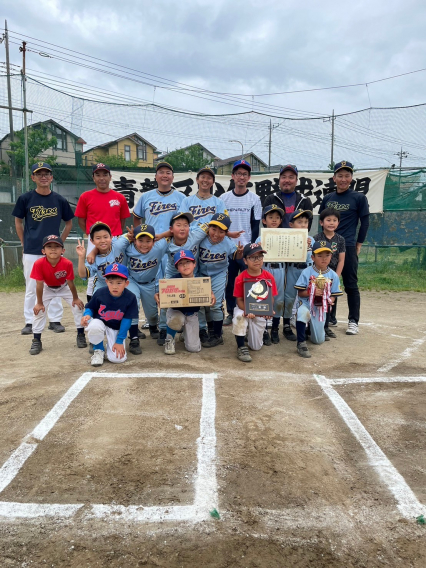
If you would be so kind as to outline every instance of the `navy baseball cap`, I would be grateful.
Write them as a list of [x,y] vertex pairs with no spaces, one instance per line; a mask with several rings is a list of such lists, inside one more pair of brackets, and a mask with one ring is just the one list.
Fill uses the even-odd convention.
[[229,216],[225,214],[221,213],[217,213],[212,216],[212,217],[208,224],[209,225],[215,225],[222,229],[226,231],[229,230],[231,224],[231,220]]
[[62,247],[64,246],[63,243],[62,239],[59,236],[55,235],[52,234],[43,238],[42,244],[42,248],[44,248],[46,244],[51,243],[56,243],[60,245]]
[[245,169],[250,173],[252,168],[249,162],[243,159],[236,161],[233,166],[232,171],[233,172],[240,167]]
[[284,166],[280,169],[280,176],[283,172],[287,171],[291,171],[296,174],[297,178],[298,176],[298,170],[296,166],[294,165],[289,164]]
[[266,206],[263,210],[263,218],[265,218],[268,213],[276,211],[276,212],[280,214],[280,215],[282,219],[285,215],[285,211],[281,208],[279,207],[275,204],[273,204]]
[[313,215],[312,211],[308,210],[296,210],[290,215],[289,222],[291,222],[296,219],[302,217],[307,217],[310,221],[313,217]]
[[31,174],[33,174],[38,171],[42,169],[45,169],[49,171],[50,172],[52,172],[52,168],[51,165],[45,162],[38,162],[32,166],[31,169]]
[[92,237],[94,232],[100,230],[104,230],[108,231],[110,235],[112,234],[109,225],[101,221],[96,221],[90,228],[90,237]]
[[322,244],[321,242],[315,241],[312,247],[312,253],[314,253],[327,252],[332,253],[332,249],[327,246]]
[[156,173],[160,168],[164,167],[170,169],[173,173],[173,166],[167,162],[163,161],[164,162],[159,162],[156,167]]
[[243,258],[247,258],[247,257],[257,253],[260,253],[267,254],[267,251],[263,249],[261,243],[250,243],[246,245],[245,246],[243,250]]
[[194,218],[192,214],[188,212],[180,212],[175,215],[172,218],[170,222],[170,226],[172,226],[175,220],[179,219],[180,218],[186,218],[189,224],[190,224],[193,222]]
[[346,169],[353,173],[354,169],[354,168],[353,164],[347,161],[342,161],[334,165],[334,173],[336,173],[342,169]]
[[104,170],[110,173],[110,167],[102,163],[98,163],[92,167],[92,176],[96,171],[103,170]]
[[195,259],[194,255],[191,250],[182,249],[174,254],[174,265],[176,266],[179,262],[180,261],[186,259],[193,261],[195,264]]
[[205,173],[206,173],[210,174],[213,178],[215,181],[215,173],[211,168],[207,167],[203,167],[197,172],[197,176],[196,177],[198,178],[200,174]]
[[105,279],[109,276],[118,276],[123,278],[127,280],[129,276],[127,267],[121,264],[117,263],[113,263],[108,265],[105,270]]
[[135,228],[135,234],[134,238],[137,239],[145,234],[153,239],[155,239],[155,230],[153,226],[145,224],[144,224]]

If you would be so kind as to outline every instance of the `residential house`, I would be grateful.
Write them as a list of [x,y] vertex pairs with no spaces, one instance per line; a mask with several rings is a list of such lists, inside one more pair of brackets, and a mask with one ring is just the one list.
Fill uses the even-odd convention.
[[[239,155],[222,160],[216,159],[214,163],[216,170],[217,175],[231,175],[234,162],[242,159],[241,154]],[[255,154],[253,152],[244,154],[243,159],[248,161],[252,168],[252,173],[262,172],[267,171],[268,165]]]
[[[47,149],[41,153],[37,157],[41,159],[52,156],[57,156],[56,164],[61,165],[79,165],[83,150],[83,146],[86,142],[79,136],[73,133],[53,119],[50,119],[29,125],[28,129],[39,129],[46,126],[48,138],[56,137],[57,141],[55,146]],[[0,141],[0,161],[10,164],[10,157],[7,151],[10,150],[10,134],[6,134]]]
[[94,147],[83,153],[83,165],[87,166],[96,164],[102,156],[123,156],[124,160],[128,162],[138,160],[138,167],[154,167],[154,159],[158,156],[157,148],[137,133],[130,134]]
[[[198,147],[202,149],[203,153],[203,158],[205,161],[205,166],[213,167],[214,160],[218,158],[210,151],[206,147],[199,143],[196,143],[183,148],[179,148],[179,150],[183,150],[187,151],[194,147]],[[167,161],[167,157],[171,152],[163,153],[157,157],[154,163],[157,163],[161,161]]]

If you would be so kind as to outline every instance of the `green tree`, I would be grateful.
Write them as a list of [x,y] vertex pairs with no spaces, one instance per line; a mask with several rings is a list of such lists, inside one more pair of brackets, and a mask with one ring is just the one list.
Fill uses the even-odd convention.
[[[41,125],[39,128],[28,128],[28,151],[29,169],[35,163],[40,160],[39,156],[46,150],[56,146],[57,140],[55,136],[48,137],[48,130],[46,126]],[[18,175],[22,175],[24,170],[25,162],[25,150],[24,129],[15,132],[15,141],[9,143],[11,150],[7,151],[8,155],[13,156],[15,160],[15,165]],[[57,156],[45,156],[41,160],[53,166],[56,162]]]
[[97,163],[102,163],[112,168],[129,168],[129,167],[133,168],[138,167],[139,159],[134,160],[126,161],[122,153],[118,155],[106,155],[102,156],[96,155],[94,156]]
[[332,162],[328,165],[328,169],[331,171],[334,171],[335,163],[334,161]]
[[200,146],[194,145],[184,149],[179,149],[171,152],[165,157],[165,161],[171,164],[175,170],[192,171],[196,171],[205,166],[206,166],[206,160],[203,155],[203,150]]

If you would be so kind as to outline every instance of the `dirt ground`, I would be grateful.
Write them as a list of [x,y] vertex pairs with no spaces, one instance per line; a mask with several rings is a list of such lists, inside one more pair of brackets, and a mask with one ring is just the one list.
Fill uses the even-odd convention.
[[[426,526],[401,515],[395,497],[373,467],[363,449],[314,377],[318,374],[332,380],[359,377],[412,377],[426,375],[426,294],[362,293],[362,320],[359,336],[345,336],[346,298],[339,299],[337,338],[320,346],[311,346],[312,359],[302,360],[295,351],[295,344],[285,340],[252,354],[254,362],[245,365],[236,359],[236,345],[230,329],[225,327],[225,345],[196,354],[186,353],[181,342],[174,357],[165,356],[162,348],[149,338],[141,341],[143,353],[118,366],[106,362],[101,369],[91,369],[88,350],[77,349],[70,311],[65,306],[66,333],[56,334],[45,330],[42,354],[32,357],[28,353],[32,337],[21,337],[23,294],[0,294],[2,357],[0,384],[0,467],[83,373],[97,370],[112,373],[165,373],[159,378],[97,378],[87,384],[0,495],[1,502],[44,504],[84,504],[83,511],[95,504],[153,507],[184,506],[193,504],[203,387],[199,379],[166,377],[170,373],[216,373],[216,471],[219,519],[207,515],[202,521],[139,522],[112,515],[97,520],[79,512],[67,519],[52,517],[24,518],[0,514],[0,566],[123,567],[143,566],[182,567],[374,567],[379,566],[418,567],[426,565]],[[375,382],[334,386],[411,488],[426,512],[426,382]]]

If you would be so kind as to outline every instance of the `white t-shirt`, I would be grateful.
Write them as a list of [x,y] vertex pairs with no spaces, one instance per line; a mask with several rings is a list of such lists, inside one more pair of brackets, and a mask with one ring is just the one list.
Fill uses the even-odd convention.
[[237,239],[232,239],[236,242],[240,241],[243,246],[251,242],[251,223],[254,221],[260,221],[262,216],[262,208],[260,199],[255,193],[248,190],[242,195],[236,195],[233,190],[220,195],[220,199],[224,201],[226,208],[231,219],[230,231],[237,231],[241,230],[246,231]]

